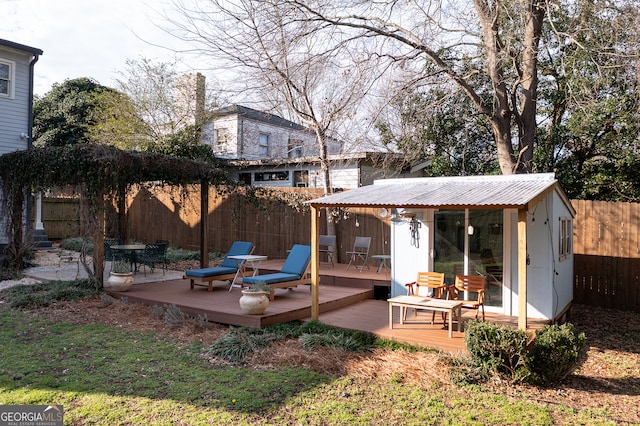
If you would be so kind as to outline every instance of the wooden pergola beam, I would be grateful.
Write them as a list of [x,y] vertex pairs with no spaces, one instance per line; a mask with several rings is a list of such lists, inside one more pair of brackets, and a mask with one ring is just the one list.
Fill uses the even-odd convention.
[[319,209],[312,205],[311,208],[311,285],[311,319],[318,321],[319,319],[319,241],[319,221],[320,213]]
[[526,331],[527,327],[527,255],[527,210],[521,207],[518,211],[518,269],[518,328]]
[[200,268],[206,268],[209,266],[208,248],[209,210],[209,182],[205,179],[201,179],[201,203],[200,210],[201,208],[200,237]]

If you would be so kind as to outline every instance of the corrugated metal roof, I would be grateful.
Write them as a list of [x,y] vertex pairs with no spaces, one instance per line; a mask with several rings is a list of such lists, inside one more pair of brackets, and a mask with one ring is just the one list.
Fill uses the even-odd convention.
[[510,208],[523,207],[540,195],[557,186],[557,182],[553,173],[543,174],[481,176],[423,178],[380,180],[371,185],[309,201],[310,205],[319,206],[352,207],[415,207],[436,208],[445,206],[453,208],[483,207]]

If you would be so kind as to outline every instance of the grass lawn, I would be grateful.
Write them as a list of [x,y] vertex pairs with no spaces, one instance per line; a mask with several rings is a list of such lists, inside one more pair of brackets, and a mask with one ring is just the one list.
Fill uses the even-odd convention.
[[[64,408],[65,424],[130,425],[182,424],[187,425],[212,424],[394,425],[450,424],[455,425],[489,425],[617,424],[605,414],[592,410],[576,410],[565,404],[549,404],[530,399],[527,394],[503,394],[482,386],[457,386],[427,377],[418,383],[406,379],[400,370],[396,376],[345,374],[328,374],[303,366],[276,364],[270,367],[209,362],[203,355],[205,344],[173,338],[167,334],[138,331],[119,324],[75,323],[57,321],[5,307],[0,310],[0,341],[2,357],[0,364],[0,404],[61,404]],[[334,362],[338,363],[352,359],[346,352],[336,351]],[[374,355],[365,353],[360,355],[363,360]],[[431,368],[441,368],[442,364],[436,363]]]

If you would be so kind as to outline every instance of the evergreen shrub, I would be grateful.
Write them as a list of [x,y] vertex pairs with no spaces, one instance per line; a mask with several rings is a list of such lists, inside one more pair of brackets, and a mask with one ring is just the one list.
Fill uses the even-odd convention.
[[576,367],[584,351],[584,346],[586,338],[584,333],[578,333],[572,324],[568,323],[561,325],[548,325],[538,332],[532,344],[528,361],[528,365],[531,375],[528,381],[540,385],[548,385],[564,378]]
[[526,366],[528,334],[524,331],[483,321],[473,320],[465,323],[465,343],[473,364],[486,373],[496,373],[510,378],[515,381],[519,380],[527,375]]

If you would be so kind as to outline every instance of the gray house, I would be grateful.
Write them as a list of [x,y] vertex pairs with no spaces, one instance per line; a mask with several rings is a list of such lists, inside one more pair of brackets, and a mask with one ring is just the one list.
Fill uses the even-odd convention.
[[[39,58],[43,54],[42,50],[6,40],[0,38],[0,155],[18,150],[25,150],[31,147],[33,105],[33,93],[34,67]],[[7,243],[7,238],[4,232],[5,227],[3,222],[0,231],[0,247]]]
[[[232,178],[237,181],[256,186],[324,188],[324,180],[319,161],[319,151],[314,132],[303,126],[278,116],[239,105],[233,105],[213,111],[211,120],[203,126],[202,142],[211,146],[216,156],[228,160],[233,169]],[[329,139],[327,149],[327,157],[330,164],[330,177],[333,189],[350,189],[373,183],[375,179],[394,177],[400,176],[401,172],[396,166],[401,163],[401,157],[379,152],[343,152],[343,143],[337,140]]]

